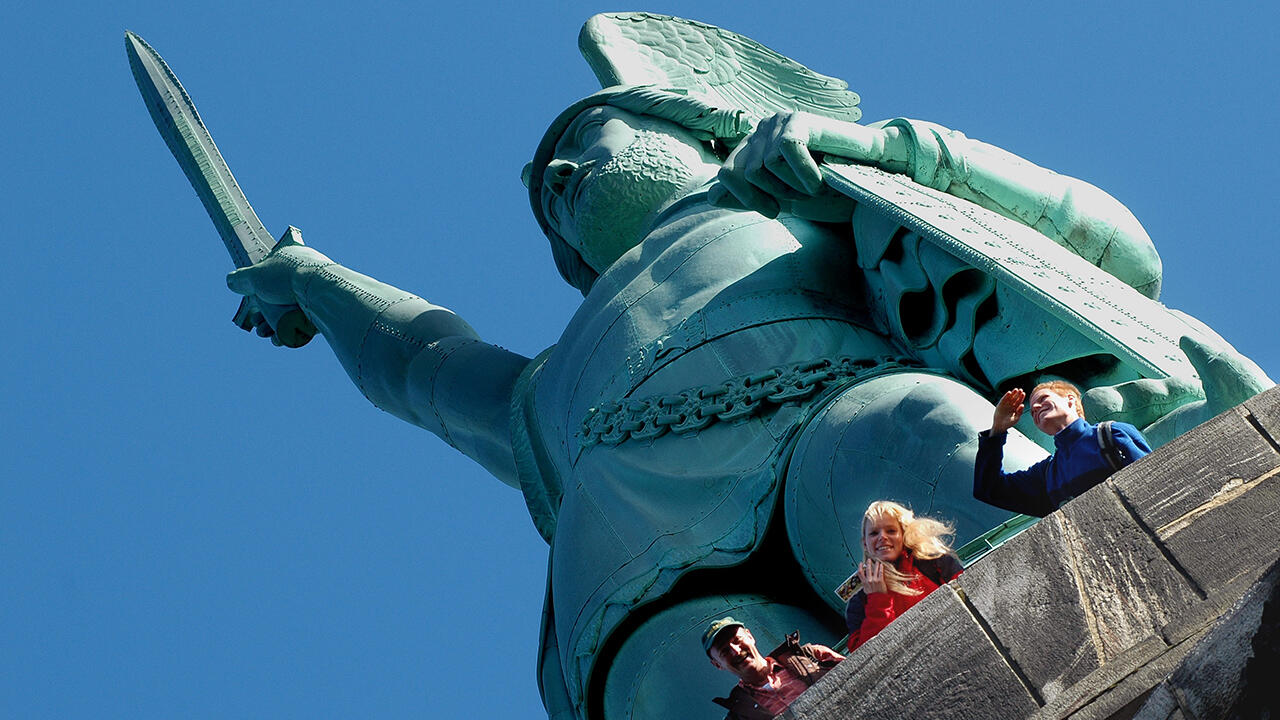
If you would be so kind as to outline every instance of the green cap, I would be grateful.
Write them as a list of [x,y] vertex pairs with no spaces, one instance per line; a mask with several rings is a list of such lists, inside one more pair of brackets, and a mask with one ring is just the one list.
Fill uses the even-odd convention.
[[705,652],[709,655],[711,649],[714,645],[717,637],[723,630],[736,627],[745,627],[742,623],[729,616],[725,616],[710,623],[703,634],[702,639],[702,644]]

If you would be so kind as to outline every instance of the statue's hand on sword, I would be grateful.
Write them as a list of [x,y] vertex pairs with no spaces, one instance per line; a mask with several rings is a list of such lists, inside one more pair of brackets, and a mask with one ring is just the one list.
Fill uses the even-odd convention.
[[276,346],[299,347],[304,345],[319,331],[299,306],[305,270],[317,269],[334,263],[328,257],[303,244],[300,232],[291,226],[268,255],[255,264],[231,272],[227,277],[228,288],[255,301],[256,309],[249,314],[249,324],[260,336],[269,337]]

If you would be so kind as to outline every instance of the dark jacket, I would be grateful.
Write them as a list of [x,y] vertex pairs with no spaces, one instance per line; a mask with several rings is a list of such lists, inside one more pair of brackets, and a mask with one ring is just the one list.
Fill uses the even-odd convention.
[[[1066,502],[1098,484],[1114,472],[1099,446],[1098,427],[1078,419],[1054,435],[1055,453],[1025,470],[1009,473],[1002,471],[1003,448],[1007,433],[992,434],[988,431],[981,431],[975,465],[974,497],[991,505],[1023,514],[1044,517]],[[1112,422],[1112,434],[1123,466],[1151,453],[1151,448],[1135,426],[1121,422]]]
[[[787,636],[784,642],[768,654],[776,662],[784,666],[810,687],[838,663],[834,661],[820,661],[814,654],[813,645],[799,643],[797,631]],[[728,709],[725,720],[772,720],[775,714],[759,706],[751,695],[739,685],[735,685],[727,698],[712,698],[714,702]]]

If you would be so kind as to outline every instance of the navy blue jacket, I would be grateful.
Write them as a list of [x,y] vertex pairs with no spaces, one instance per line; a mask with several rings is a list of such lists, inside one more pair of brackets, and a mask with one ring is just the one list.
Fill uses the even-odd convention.
[[[974,497],[991,505],[1029,515],[1044,517],[1066,502],[1098,484],[1113,472],[1099,447],[1096,426],[1079,418],[1054,436],[1055,451],[1053,455],[1022,471],[1007,473],[1002,471],[1003,447],[1007,433],[992,435],[989,430],[980,433],[975,468]],[[1150,453],[1152,449],[1135,426],[1121,422],[1112,422],[1113,437],[1126,465]]]

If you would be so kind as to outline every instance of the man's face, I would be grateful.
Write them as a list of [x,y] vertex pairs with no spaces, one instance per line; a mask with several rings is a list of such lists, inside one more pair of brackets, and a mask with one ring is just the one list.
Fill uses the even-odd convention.
[[894,564],[901,557],[904,546],[904,541],[902,525],[892,515],[884,514],[867,523],[864,536],[864,548],[872,556],[888,564]]
[[728,630],[723,631],[717,638],[709,653],[713,665],[722,670],[726,670],[751,683],[759,683],[768,676],[768,665],[766,659],[759,651],[752,635],[745,627],[738,626]]
[[640,242],[655,214],[665,204],[716,175],[720,162],[686,130],[670,122],[636,115],[607,105],[586,109],[568,127],[556,145],[555,157],[544,170],[542,200],[544,213],[553,228],[596,272],[603,272],[626,251]]
[[1030,398],[1029,405],[1033,421],[1037,428],[1049,435],[1054,435],[1073,422],[1079,417],[1074,396],[1061,394],[1049,388],[1042,388],[1034,392]]

